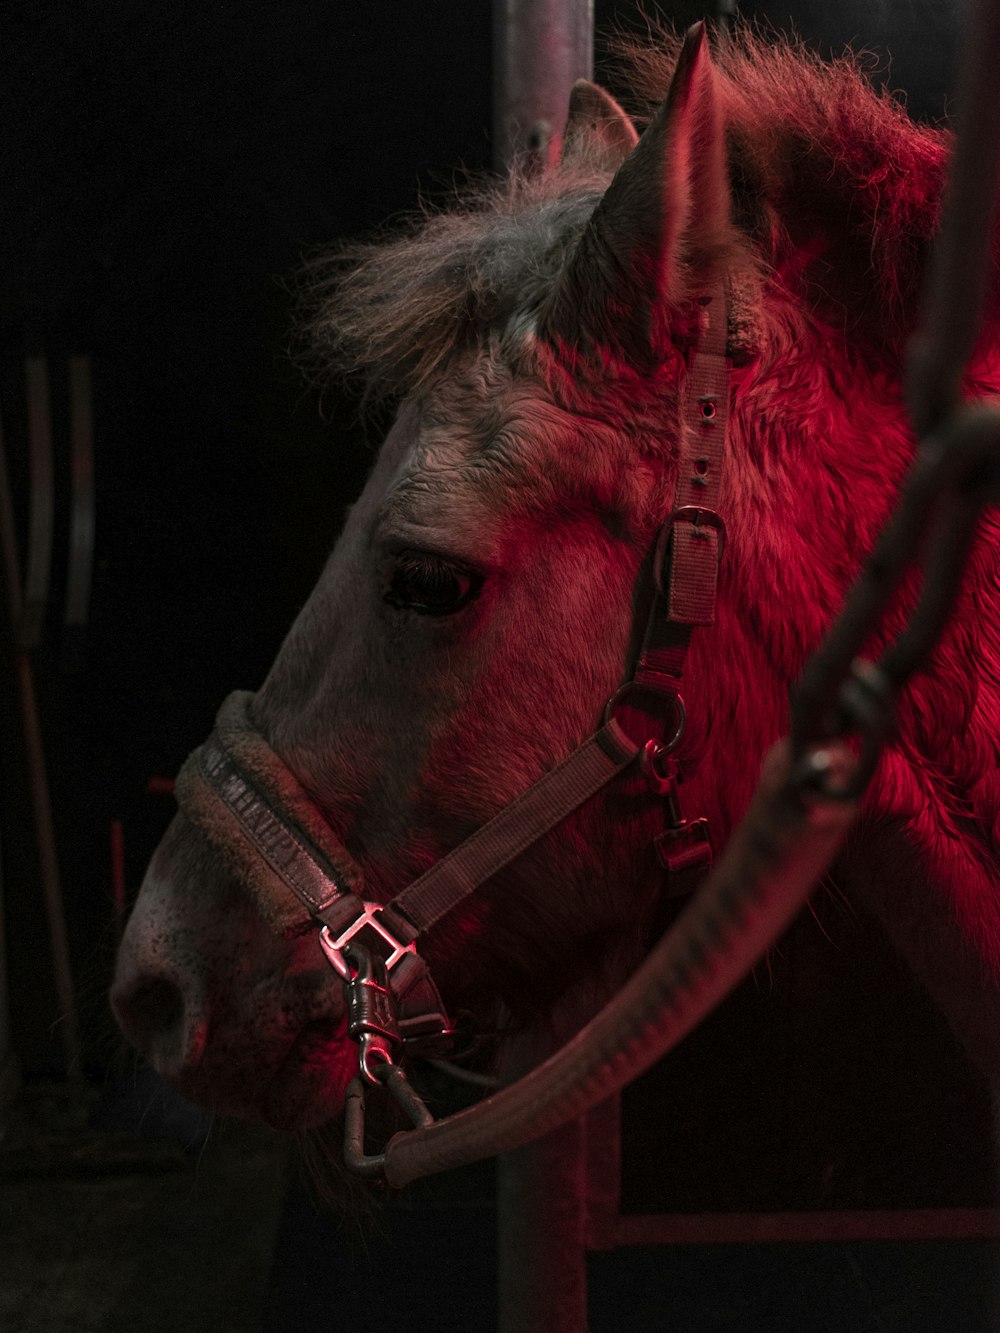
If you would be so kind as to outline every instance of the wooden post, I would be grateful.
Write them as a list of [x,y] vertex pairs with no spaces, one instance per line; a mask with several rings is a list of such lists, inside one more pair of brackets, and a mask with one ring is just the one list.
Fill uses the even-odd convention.
[[591,78],[593,67],[593,0],[494,0],[494,166],[500,171],[510,166],[515,157],[526,152],[536,153],[542,164],[557,158],[571,87],[578,78]]

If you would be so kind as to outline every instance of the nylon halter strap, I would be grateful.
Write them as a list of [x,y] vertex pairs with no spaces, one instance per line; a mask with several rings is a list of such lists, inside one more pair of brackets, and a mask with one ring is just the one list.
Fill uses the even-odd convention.
[[[717,509],[728,417],[727,306],[721,287],[705,304],[706,325],[690,358],[684,391],[675,504],[658,537],[653,560],[655,591],[643,642],[633,671],[609,702],[600,728],[537,782],[383,906],[365,900],[362,873],[293,774],[253,726],[247,694],[234,694],[223,704],[214,733],[188,760],[178,777],[177,796],[183,811],[223,848],[265,899],[278,883],[304,904],[310,922],[320,925],[323,951],[348,986],[349,1034],[360,1040],[362,1072],[374,1083],[377,1057],[392,1066],[392,1051],[400,1042],[416,1053],[438,1050],[454,1030],[416,941],[458,905],[641,757],[646,780],[666,801],[668,831],[657,841],[670,892],[682,891],[684,877],[707,869],[711,854],[704,820],[684,821],[679,808],[677,767],[672,755],[683,733],[685,713],[679,685],[693,628],[712,623],[723,528]],[[629,708],[650,716],[650,731],[658,730],[665,712],[673,722],[668,739],[638,741],[629,736],[614,715],[627,696]]]
[[676,731],[664,746],[644,750],[645,772],[667,802],[668,827],[657,841],[658,857],[667,874],[666,897],[684,895],[711,867],[711,847],[706,819],[686,820],[681,815],[678,793],[679,773],[671,756],[684,730],[686,716],[681,687],[684,664],[695,628],[714,624],[718,574],[726,530],[718,509],[727,444],[729,415],[728,306],[725,287],[718,286],[704,306],[705,323],[689,361],[682,404],[678,472],[673,509],[660,531],[653,563],[656,594],[631,685],[671,706]]

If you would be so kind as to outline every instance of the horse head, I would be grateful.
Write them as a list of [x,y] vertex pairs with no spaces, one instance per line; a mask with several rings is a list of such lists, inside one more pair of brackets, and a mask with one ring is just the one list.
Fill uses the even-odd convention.
[[[686,809],[705,817],[719,844],[747,805],[763,750],[785,727],[788,687],[834,612],[889,506],[911,448],[879,302],[857,288],[849,248],[812,193],[795,207],[794,176],[823,182],[830,165],[810,166],[805,134],[786,134],[782,174],[768,150],[767,108],[716,69],[700,27],[677,55],[667,93],[640,138],[613,99],[587,83],[574,90],[560,167],[545,181],[519,181],[373,254],[338,284],[343,314],[331,313],[341,347],[357,346],[402,403],[330,559],[264,683],[235,720],[277,756],[299,819],[364,883],[364,899],[385,904],[591,736],[636,653],[650,597],[653,548],[679,483],[679,404],[713,291],[729,292],[731,455],[720,501],[728,525],[713,622],[693,636],[686,664],[687,725],[678,752]],[[347,1039],[343,989],[292,897],[247,869],[225,830],[191,798],[177,816],[151,863],[122,945],[112,999],[122,1029],[166,1077],[194,1098],[286,1126],[315,1126],[338,1113],[357,1055]],[[482,1027],[575,1022],[646,944],[662,881],[653,845],[663,823],[660,797],[632,770],[581,805],[435,925],[420,948],[450,1009],[468,1009]],[[934,746],[957,784],[977,789],[993,752],[963,690],[941,704],[965,717],[965,740],[925,734],[949,723],[912,704],[911,752],[887,761],[874,812],[908,819],[922,801],[914,756]],[[894,133],[925,166],[929,191],[940,178],[941,141],[886,113]],[[780,102],[780,72],[757,51],[758,92]]]

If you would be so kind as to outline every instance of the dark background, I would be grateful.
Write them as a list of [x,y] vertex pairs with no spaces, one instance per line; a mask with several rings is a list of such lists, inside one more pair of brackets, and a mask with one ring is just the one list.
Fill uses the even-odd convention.
[[[17,7],[8,15],[2,112],[4,209],[0,231],[0,400],[23,537],[27,493],[23,356],[42,346],[50,359],[57,444],[65,474],[66,356],[76,350],[93,358],[98,535],[91,617],[82,645],[68,642],[61,625],[65,549],[57,549],[46,643],[35,655],[89,1074],[100,1079],[118,1049],[104,1001],[114,953],[109,826],[123,820],[128,884],[133,893],[173,804],[148,790],[149,777],[169,777],[210,728],[216,705],[231,688],[257,686],[335,538],[343,506],[359,488],[370,456],[347,393],[319,400],[291,363],[292,277],[304,254],[323,242],[369,230],[424,197],[440,200],[464,171],[487,169],[490,158],[490,7],[486,0],[369,0],[364,6],[315,0],[149,5],[73,1]],[[59,1074],[61,1056],[32,842],[7,631],[0,659],[2,834],[14,1042],[27,1076]],[[954,44],[955,4],[800,1],[792,10],[766,4],[742,10],[797,29],[824,51],[848,43],[872,49],[919,117],[943,116]],[[780,1206],[783,1195],[773,1173],[762,1197],[741,1197],[726,1163],[746,1150],[724,1130],[741,1111],[730,1104],[734,1077],[723,1075],[704,1103],[681,1112],[695,1125],[718,1119],[717,1197],[731,1207]],[[736,1063],[754,1056],[762,1115],[770,1117],[766,1050],[753,1046],[755,1032],[785,1033],[772,1063],[788,1065],[789,1015],[759,1014],[760,996],[721,1040]],[[844,970],[845,951],[834,961],[853,1000],[852,1021],[871,1022],[888,956],[859,988]],[[932,1085],[973,1088],[935,1016],[927,1015],[940,1064]],[[819,1029],[796,1034],[800,1055],[836,1041],[844,1019],[828,1009]],[[819,1071],[806,1060],[798,1066],[799,1113],[816,1120]],[[598,32],[637,21],[633,5],[597,3]],[[799,948],[797,974],[815,991],[820,962],[811,937]],[[706,11],[695,4],[646,5],[684,25]],[[892,1019],[922,1010],[903,982]],[[772,1141],[783,1145],[796,1117],[787,1100]],[[862,1117],[868,1095],[860,1077],[852,1099]],[[955,1107],[938,1099],[933,1110],[945,1127]],[[911,1095],[904,1076],[894,1077],[897,1103]],[[945,1202],[939,1180],[924,1201]],[[66,494],[59,491],[60,531],[65,529]],[[838,1199],[858,1201],[849,1181]]]

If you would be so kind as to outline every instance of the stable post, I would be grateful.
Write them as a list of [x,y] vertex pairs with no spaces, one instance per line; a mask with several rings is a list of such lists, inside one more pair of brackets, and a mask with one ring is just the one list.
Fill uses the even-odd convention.
[[493,124],[495,169],[503,171],[524,152],[536,154],[541,165],[553,162],[558,154],[571,86],[578,79],[593,76],[593,0],[494,0],[494,103]]
[[[498,1201],[499,1333],[585,1333],[587,1303],[585,1233],[586,1180],[582,1123],[573,1122],[538,1141],[500,1157],[498,1164]],[[516,158],[532,154],[541,168],[557,160],[571,88],[576,80],[593,76],[593,0],[494,0],[493,45],[494,50],[493,161],[498,172],[509,168]]]
[[582,1121],[572,1121],[557,1131],[498,1158],[498,1223],[499,1333],[585,1333],[587,1326],[586,1240],[586,1170]]

